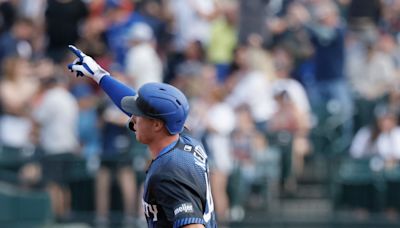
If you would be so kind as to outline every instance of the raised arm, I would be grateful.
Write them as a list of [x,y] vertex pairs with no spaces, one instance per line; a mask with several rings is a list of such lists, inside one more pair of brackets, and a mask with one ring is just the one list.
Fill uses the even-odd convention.
[[128,113],[122,109],[121,104],[122,99],[127,96],[135,96],[137,92],[109,75],[105,75],[100,81],[99,84],[100,86],[103,90],[111,99],[116,106],[127,115],[130,117],[132,113]]
[[72,63],[68,65],[68,69],[72,72],[76,72],[77,76],[86,76],[96,81],[106,94],[109,96],[116,106],[127,115],[131,117],[131,114],[124,111],[121,106],[121,100],[126,96],[136,96],[136,91],[110,76],[109,72],[108,72],[99,66],[92,57],[88,56],[80,50],[73,45],[69,45],[69,49],[78,57]]

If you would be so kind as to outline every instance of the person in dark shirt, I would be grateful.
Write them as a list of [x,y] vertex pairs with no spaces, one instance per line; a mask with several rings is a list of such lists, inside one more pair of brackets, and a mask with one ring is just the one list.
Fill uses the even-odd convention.
[[0,1],[0,34],[2,34],[2,33],[10,30],[17,18],[17,11],[15,3],[10,1]]
[[129,128],[134,131],[138,141],[147,145],[153,159],[148,169],[144,185],[144,194],[142,202],[147,221],[148,227],[183,227],[187,228],[206,227],[216,227],[214,207],[209,179],[209,173],[207,156],[201,144],[187,134],[183,134],[185,121],[189,111],[189,107],[187,99],[181,91],[171,85],[163,83],[146,83],[139,89],[138,93],[110,76],[108,72],[103,69],[90,57],[86,55],[74,46],[70,45],[71,50],[78,58],[67,67],[79,76],[87,76],[95,80],[119,108],[130,117]]
[[[64,58],[67,51],[66,45],[77,42],[79,36],[78,32],[79,30],[79,24],[88,14],[88,10],[86,4],[81,0],[49,0],[45,11],[46,31],[46,35],[48,39],[46,54],[57,63],[61,62]],[[60,32],[60,28],[62,28],[62,32]]]

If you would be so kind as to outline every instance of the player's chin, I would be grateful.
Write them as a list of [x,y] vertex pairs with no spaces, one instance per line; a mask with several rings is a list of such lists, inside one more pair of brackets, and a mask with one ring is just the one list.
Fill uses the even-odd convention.
[[150,144],[154,143],[155,140],[151,138],[145,137],[136,138],[138,139],[136,140],[142,144],[146,145],[150,145]]

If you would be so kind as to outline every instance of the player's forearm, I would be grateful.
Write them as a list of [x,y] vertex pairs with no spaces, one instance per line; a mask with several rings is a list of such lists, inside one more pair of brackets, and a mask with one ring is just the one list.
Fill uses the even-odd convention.
[[131,115],[123,110],[121,102],[124,97],[129,96],[136,96],[136,91],[132,89],[115,79],[111,77],[109,73],[100,66],[92,57],[88,56],[79,49],[72,45],[67,46],[71,51],[77,58],[71,63],[67,65],[68,69],[72,72],[76,72],[77,76],[86,76],[96,81],[104,91],[111,99],[118,108],[130,117]]
[[108,75],[102,77],[99,83],[100,86],[103,90],[111,99],[116,106],[122,111],[129,116],[132,114],[128,113],[127,113],[122,109],[121,105],[121,101],[123,97],[128,96],[135,96],[137,92],[119,81]]

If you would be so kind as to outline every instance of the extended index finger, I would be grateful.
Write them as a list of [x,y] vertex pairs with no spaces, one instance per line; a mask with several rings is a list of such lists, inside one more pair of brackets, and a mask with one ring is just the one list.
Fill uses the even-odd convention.
[[81,50],[77,48],[73,45],[68,45],[68,48],[81,60],[79,61],[83,61],[83,58],[87,55],[81,51]]

